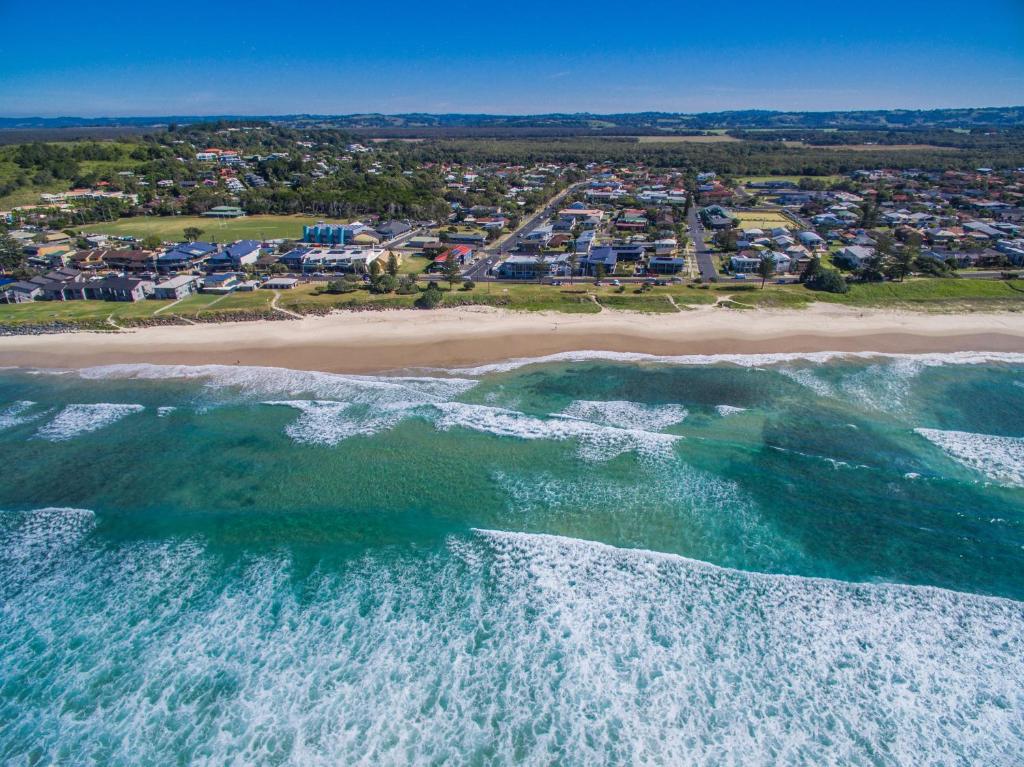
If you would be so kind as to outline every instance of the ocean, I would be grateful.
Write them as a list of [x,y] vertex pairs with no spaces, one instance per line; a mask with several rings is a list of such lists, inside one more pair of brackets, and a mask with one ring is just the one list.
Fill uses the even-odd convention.
[[19,765],[659,764],[672,765],[1020,765],[1024,757],[1024,354],[880,355],[833,354],[664,357],[594,352],[565,354],[460,370],[412,370],[386,376],[353,376],[258,367],[125,365],[72,371],[0,370],[0,763]]

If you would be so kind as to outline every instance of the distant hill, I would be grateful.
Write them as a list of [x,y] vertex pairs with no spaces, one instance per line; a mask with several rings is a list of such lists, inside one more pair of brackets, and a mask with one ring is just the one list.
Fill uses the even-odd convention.
[[415,113],[390,115],[380,114],[317,115],[309,114],[248,116],[238,115],[173,115],[157,117],[112,117],[0,118],[0,129],[58,129],[93,127],[116,127],[151,128],[212,122],[262,122],[298,127],[328,127],[346,129],[370,135],[432,135],[481,133],[533,135],[638,135],[677,134],[710,130],[811,129],[875,130],[962,129],[1024,127],[1024,106],[955,109],[794,112],[755,110],[714,112],[690,114],[663,112],[608,114],[589,113],[524,115],[450,114]]

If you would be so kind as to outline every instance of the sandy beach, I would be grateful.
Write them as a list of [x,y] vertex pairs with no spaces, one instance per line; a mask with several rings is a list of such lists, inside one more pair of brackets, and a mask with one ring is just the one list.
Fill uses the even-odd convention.
[[1024,314],[937,314],[870,311],[823,305],[806,310],[739,312],[707,307],[677,314],[655,315],[608,311],[599,314],[517,313],[483,307],[444,310],[341,313],[290,321],[155,327],[119,332],[0,337],[0,366],[64,368],[121,363],[262,365],[333,372],[372,373],[424,366],[456,367],[570,351],[597,350],[671,355],[837,351],[864,351],[916,353],[967,351],[1024,352]]

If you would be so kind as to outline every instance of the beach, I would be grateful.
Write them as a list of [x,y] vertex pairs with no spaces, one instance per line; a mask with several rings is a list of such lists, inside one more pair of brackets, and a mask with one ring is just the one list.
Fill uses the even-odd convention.
[[940,314],[853,309],[822,304],[805,310],[763,310],[735,311],[707,306],[667,316],[605,310],[598,314],[530,313],[478,307],[429,311],[343,312],[291,321],[264,321],[156,327],[106,333],[87,332],[0,337],[0,366],[72,368],[121,363],[258,365],[330,372],[371,373],[418,367],[456,367],[583,350],[645,353],[654,355],[784,353],[835,351],[847,352],[924,353],[967,351],[1024,352],[1024,316],[1017,314]]

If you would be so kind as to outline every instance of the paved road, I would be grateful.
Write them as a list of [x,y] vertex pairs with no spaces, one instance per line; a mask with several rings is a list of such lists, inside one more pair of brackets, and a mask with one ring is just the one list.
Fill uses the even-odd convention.
[[705,281],[712,281],[717,280],[718,276],[710,251],[703,238],[704,230],[698,219],[696,205],[690,207],[688,215],[688,222],[690,237],[694,247],[695,256],[701,279]]
[[569,186],[552,197],[546,205],[520,224],[514,231],[496,244],[484,249],[481,257],[462,273],[463,278],[477,281],[488,278],[487,271],[509,253],[513,252],[518,246],[522,235],[534,229],[539,223],[548,218],[558,209],[562,200],[573,190],[583,186],[588,182],[579,182]]

